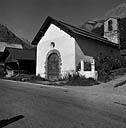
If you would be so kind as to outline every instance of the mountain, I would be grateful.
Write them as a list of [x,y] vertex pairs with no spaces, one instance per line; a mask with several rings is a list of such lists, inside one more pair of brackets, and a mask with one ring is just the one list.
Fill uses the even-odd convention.
[[18,45],[22,45],[23,49],[31,48],[30,44],[26,43],[25,41],[21,39],[12,32],[4,25],[0,24],[0,47],[2,43],[3,46],[3,42],[8,45],[13,45],[11,44],[15,45],[13,44]]
[[81,28],[86,30],[91,31],[97,34],[102,36],[103,34],[102,30],[104,29],[103,26],[104,21],[108,18],[113,17],[117,18],[122,19],[126,18],[126,3],[123,3],[114,8],[107,11],[104,16],[98,19],[93,19],[95,20],[88,21],[85,23],[81,25]]
[[121,18],[125,18],[126,16],[126,3],[123,3],[114,8],[109,10],[110,11],[105,12],[107,13],[101,18],[104,20],[110,17]]

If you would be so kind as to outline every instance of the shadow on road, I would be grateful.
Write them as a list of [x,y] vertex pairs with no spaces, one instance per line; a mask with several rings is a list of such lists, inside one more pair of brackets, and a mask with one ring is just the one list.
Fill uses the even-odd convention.
[[14,117],[13,117],[9,119],[6,119],[0,120],[0,128],[1,128],[12,123],[17,121],[25,117],[23,115],[19,115]]

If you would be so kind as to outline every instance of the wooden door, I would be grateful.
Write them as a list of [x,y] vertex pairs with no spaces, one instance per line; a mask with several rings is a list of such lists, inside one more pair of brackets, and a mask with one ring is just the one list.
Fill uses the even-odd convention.
[[48,58],[47,72],[47,76],[49,80],[54,80],[52,81],[57,80],[59,79],[59,58],[57,54],[56,53],[52,53]]

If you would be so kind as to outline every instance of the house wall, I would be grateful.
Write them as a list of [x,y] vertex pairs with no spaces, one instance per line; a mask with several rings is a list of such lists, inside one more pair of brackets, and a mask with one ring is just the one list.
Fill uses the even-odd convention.
[[[71,37],[68,34],[61,30],[57,27],[54,25],[52,23],[46,32],[44,36],[39,42],[37,46],[37,60],[36,75],[40,74],[42,78],[46,76],[45,72],[46,72],[45,68],[46,64],[47,54],[52,50],[52,51],[54,50],[58,50],[60,52],[61,60],[61,74],[63,77],[65,73],[75,71],[75,39]],[[54,42],[55,43],[55,47],[53,49],[50,42]]]
[[116,57],[114,58],[120,57],[120,52],[118,48],[118,47],[110,45],[106,43],[96,40],[82,36],[78,35],[75,35],[76,45],[76,66],[77,66],[81,59],[81,57],[82,59],[84,55],[89,56],[91,56],[95,58],[99,56],[101,53],[102,55],[103,56],[111,56]]
[[75,42],[75,61],[76,67],[79,63],[81,59],[82,61],[84,57],[84,52],[83,54],[82,50],[76,40]]
[[35,60],[24,60],[18,59],[19,65],[19,70],[23,70],[27,72],[29,72],[33,74],[35,74],[36,70],[36,65]]

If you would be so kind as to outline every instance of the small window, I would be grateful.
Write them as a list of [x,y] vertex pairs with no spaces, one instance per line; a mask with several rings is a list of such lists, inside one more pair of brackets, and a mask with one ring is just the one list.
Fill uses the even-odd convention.
[[50,47],[53,48],[55,47],[55,43],[53,42],[51,42]]
[[113,29],[112,23],[113,24],[112,20],[109,20],[108,23],[108,30],[110,31],[114,30]]

